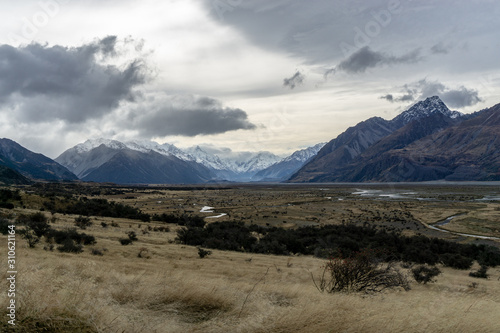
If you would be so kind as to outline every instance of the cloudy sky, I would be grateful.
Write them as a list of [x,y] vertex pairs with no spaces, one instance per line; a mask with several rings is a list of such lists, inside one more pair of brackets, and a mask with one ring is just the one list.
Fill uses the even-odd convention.
[[27,148],[55,158],[66,149],[89,138],[101,137],[122,140],[138,139],[172,143],[184,147],[200,144],[229,148],[235,151],[270,151],[280,155],[334,138],[348,127],[373,116],[390,119],[412,104],[428,96],[440,95],[449,108],[468,113],[500,103],[500,2],[495,0],[144,0],[27,0],[3,2],[0,17],[0,136],[15,140]]

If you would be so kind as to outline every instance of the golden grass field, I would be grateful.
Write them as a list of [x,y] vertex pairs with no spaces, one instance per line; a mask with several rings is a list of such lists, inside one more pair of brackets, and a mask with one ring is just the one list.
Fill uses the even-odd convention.
[[[27,332],[275,332],[500,332],[500,267],[489,269],[490,279],[469,278],[469,272],[440,267],[443,273],[437,277],[437,282],[425,285],[412,282],[410,291],[396,289],[372,295],[339,293],[335,294],[320,293],[314,286],[311,276],[320,274],[323,260],[307,256],[277,256],[217,251],[202,259],[198,257],[197,248],[174,243],[177,226],[169,225],[171,232],[141,232],[149,226],[165,226],[160,223],[96,217],[92,219],[94,225],[83,231],[96,237],[97,245],[86,246],[82,254],[70,254],[44,250],[41,242],[32,250],[18,234],[16,240],[17,271],[16,298],[18,304],[15,330],[6,324],[6,316],[0,322],[0,331]],[[115,200],[138,205],[146,212],[172,211],[193,206],[197,213],[202,205],[218,207],[216,211],[244,214],[247,202],[259,194],[250,192],[240,196],[212,192],[198,193],[166,190],[159,192],[114,197]],[[289,201],[292,195],[296,204],[287,213],[298,221],[301,215],[314,216],[318,199],[301,192],[297,195],[268,192],[278,200]],[[55,214],[56,221],[51,227],[61,229],[73,226],[75,216]],[[139,241],[123,247],[118,240],[131,230],[136,231]],[[387,203],[370,201],[357,208],[361,214],[363,209],[374,210]],[[0,258],[1,280],[6,281],[6,251],[2,250]],[[27,209],[16,209],[16,213],[35,211],[36,202],[26,199]],[[354,207],[343,203],[331,211],[340,214]],[[5,291],[0,292],[0,306],[5,310],[8,300]],[[7,237],[0,234],[0,248],[7,249]],[[102,221],[118,223],[119,227],[101,227]],[[92,247],[103,251],[103,256],[91,255]],[[294,208],[297,204],[307,208],[302,213]],[[229,200],[225,207],[214,205]],[[331,207],[325,205],[325,217]],[[267,210],[260,208],[261,216]],[[182,203],[174,206],[174,200]]]

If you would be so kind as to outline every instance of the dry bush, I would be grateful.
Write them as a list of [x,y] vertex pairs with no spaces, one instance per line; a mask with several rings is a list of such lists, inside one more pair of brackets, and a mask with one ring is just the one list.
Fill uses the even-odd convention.
[[415,267],[411,269],[411,271],[414,278],[416,282],[425,284],[434,282],[437,281],[433,278],[441,274],[441,270],[434,266],[420,265]]
[[313,275],[313,281],[318,290],[329,293],[338,292],[379,292],[385,289],[390,288],[402,287],[405,291],[410,289],[408,280],[405,274],[400,271],[395,262],[383,263],[377,257],[373,251],[367,250],[355,253],[351,258],[334,257],[328,260],[324,267],[324,271],[316,283]]
[[138,257],[141,258],[150,259],[151,257],[151,255],[148,249],[144,247],[143,247],[139,249]]

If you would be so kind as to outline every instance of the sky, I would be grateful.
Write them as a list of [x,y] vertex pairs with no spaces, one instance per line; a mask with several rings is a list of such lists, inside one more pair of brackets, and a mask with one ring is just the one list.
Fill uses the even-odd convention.
[[374,116],[391,119],[418,101],[434,95],[440,96],[450,109],[468,113],[490,107],[500,102],[500,1],[491,0],[164,0],[25,0],[21,1],[3,1],[0,13],[0,137],[10,138],[31,150],[54,158],[67,149],[90,138],[104,138],[120,140],[153,140],[160,143],[168,142],[182,148],[198,145],[233,151],[269,151],[282,156],[321,142],[330,141],[350,126]]

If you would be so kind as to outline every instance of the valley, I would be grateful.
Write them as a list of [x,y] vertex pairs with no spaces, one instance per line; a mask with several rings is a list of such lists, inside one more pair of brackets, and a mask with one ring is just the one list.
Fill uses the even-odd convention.
[[[90,226],[78,231],[95,237],[94,245],[84,245],[81,253],[62,252],[57,244],[45,237],[31,249],[21,236],[23,224],[16,225],[18,269],[17,300],[19,304],[17,333],[41,329],[56,332],[282,332],[323,332],[327,330],[365,332],[383,331],[390,332],[451,331],[475,331],[488,332],[500,329],[496,316],[500,308],[500,271],[497,266],[488,268],[488,280],[469,277],[470,270],[459,270],[438,264],[441,273],[434,283],[418,284],[410,278],[412,264],[397,264],[410,282],[410,290],[390,289],[375,294],[355,293],[322,293],[316,289],[313,278],[317,279],[326,260],[315,256],[298,254],[280,255],[210,249],[202,257],[200,248],[179,243],[180,231],[187,226],[155,220],[156,215],[201,217],[208,226],[223,222],[241,221],[248,226],[297,230],[310,226],[321,228],[330,225],[367,227],[408,236],[435,237],[462,244],[500,247],[499,240],[460,236],[452,232],[500,237],[500,194],[497,182],[460,185],[438,183],[424,184],[284,184],[182,185],[133,187],[91,183],[39,184],[18,187],[20,198],[9,199],[15,207],[1,210],[2,220],[16,222],[16,216],[30,216],[41,212],[49,221],[50,228],[62,232],[74,228],[78,215],[57,212],[67,210],[76,199],[83,203],[112,203],[112,208],[129,207],[154,218],[147,222],[142,216],[118,217],[103,216],[96,210],[89,218]],[[455,216],[447,224],[438,226],[450,232],[443,232],[425,227],[437,225],[451,216]],[[128,245],[119,244],[128,235],[135,240]],[[4,307],[7,301],[6,293],[1,293],[0,304]],[[7,236],[0,236],[0,246],[6,247]],[[1,257],[0,264],[4,268],[6,258]],[[479,269],[476,261],[471,269]]]

